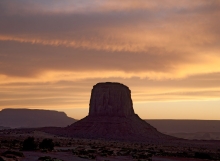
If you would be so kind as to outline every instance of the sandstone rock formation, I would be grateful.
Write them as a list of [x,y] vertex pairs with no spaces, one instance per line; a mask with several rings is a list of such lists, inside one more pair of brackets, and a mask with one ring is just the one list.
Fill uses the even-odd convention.
[[134,113],[131,97],[131,92],[128,87],[122,84],[118,83],[112,83],[109,82],[105,83],[99,83],[94,86],[91,94],[89,114],[88,116],[67,127],[53,132],[54,133],[67,136],[91,139],[119,140],[130,141],[149,141],[147,142],[173,139],[175,139],[171,137],[163,134],[159,132],[153,127],[144,121],[145,120],[140,119],[138,115]]
[[61,112],[49,110],[44,110],[26,109],[4,109],[0,111],[0,126],[13,128],[25,128],[44,127],[52,126],[57,127],[65,127],[75,122],[76,120],[67,116],[64,112]]
[[89,116],[115,116],[128,117],[134,115],[134,112],[131,97],[131,92],[128,87],[123,85],[119,83],[99,83],[93,87],[90,102]]

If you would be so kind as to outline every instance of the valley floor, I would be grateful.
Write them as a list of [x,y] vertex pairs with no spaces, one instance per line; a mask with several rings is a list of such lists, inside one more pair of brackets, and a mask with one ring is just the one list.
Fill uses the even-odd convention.
[[[98,140],[76,139],[72,138],[60,137],[41,132],[39,131],[25,132],[13,130],[4,130],[0,132],[0,161],[1,157],[6,161],[37,161],[41,157],[48,156],[59,159],[58,161],[89,161],[93,160],[102,161],[106,160],[113,161],[124,161],[122,160],[131,161],[201,161],[205,159],[208,160],[220,160],[220,141],[195,141],[181,140],[173,142],[159,143],[152,144],[146,143],[123,142],[113,141]],[[38,148],[36,151],[19,151],[22,149],[23,141],[28,137],[34,137],[38,145],[43,139],[48,138],[52,139],[55,145],[54,151],[46,151]],[[1,156],[2,153],[9,150],[24,153],[24,157],[15,156],[11,155],[5,156]]]

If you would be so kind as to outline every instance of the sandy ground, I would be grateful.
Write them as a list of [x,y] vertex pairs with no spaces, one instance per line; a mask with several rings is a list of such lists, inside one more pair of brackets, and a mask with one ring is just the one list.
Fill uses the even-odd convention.
[[[48,153],[34,152],[24,152],[25,158],[22,158],[21,161],[37,161],[39,157],[48,156],[52,157],[53,158],[62,159],[64,161],[92,161],[88,159],[85,159],[73,156],[71,152],[52,152]],[[152,158],[152,161],[203,161],[205,160],[197,159],[184,158],[170,157],[156,157],[156,156]],[[119,159],[114,159],[118,161],[122,159],[117,158]],[[129,161],[133,159],[128,159]],[[106,158],[104,159],[109,159],[107,158]]]
[[196,159],[184,158],[170,157],[152,157],[152,161],[208,161],[206,160]]
[[[51,156],[49,157],[54,158],[60,159],[64,161],[91,161],[91,159],[86,159],[77,157],[72,154],[72,152],[50,152],[46,153],[35,151],[23,151],[23,153],[25,156],[24,158],[20,158],[17,160],[22,161],[37,161],[39,157]],[[152,161],[207,161],[209,160],[191,158],[185,158],[173,157],[157,156],[153,156],[152,159]],[[124,160],[129,161],[133,161],[135,160],[130,157],[124,157],[117,156],[113,157],[97,157],[95,161],[101,161],[105,160],[112,161],[120,161]],[[6,150],[4,150],[0,149],[0,153],[1,153]],[[11,159],[7,160],[10,161],[10,160]]]
[[21,161],[37,161],[39,157],[48,156],[52,157],[53,158],[62,159],[64,161],[92,161],[90,160],[81,158],[73,156],[74,155],[70,152],[52,152],[48,153],[34,152],[23,152],[25,156],[25,158],[22,158]]

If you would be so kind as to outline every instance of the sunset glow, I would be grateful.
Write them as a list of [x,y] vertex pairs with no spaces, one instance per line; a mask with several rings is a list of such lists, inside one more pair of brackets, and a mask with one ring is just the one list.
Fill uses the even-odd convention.
[[131,91],[135,111],[144,119],[199,119],[220,120],[220,104],[220,29],[220,0],[209,1],[205,0],[181,0],[177,1],[169,0],[158,0],[154,1],[146,0],[135,1],[131,0],[96,0],[92,1],[86,0],[67,0],[63,1],[55,0],[24,0],[20,1],[12,0],[0,0],[0,110],[6,108],[18,108],[47,109],[63,111],[73,118],[80,119],[88,114],[89,100],[92,87],[99,82],[119,82],[128,86]]

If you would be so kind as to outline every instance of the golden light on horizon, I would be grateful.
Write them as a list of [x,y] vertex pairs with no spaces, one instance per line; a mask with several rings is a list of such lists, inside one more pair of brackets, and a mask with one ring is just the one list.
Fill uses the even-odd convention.
[[[175,2],[171,0],[156,1],[142,0],[136,2],[130,0],[126,1],[107,0],[90,2],[86,0],[81,2],[75,1],[34,1],[25,0],[21,2],[11,0],[0,2],[0,109],[7,108],[33,108],[66,110],[72,117],[79,118],[85,113],[80,112],[73,114],[70,109],[87,109],[92,86],[99,82],[120,82],[131,88],[133,101],[136,106],[138,112],[147,118],[148,111],[152,111],[151,118],[188,118],[187,113],[181,112],[186,108],[192,107],[190,118],[203,119],[220,119],[215,115],[208,114],[207,110],[213,107],[215,114],[220,112],[217,107],[220,101],[220,56],[220,22],[216,21],[220,14],[220,1],[197,0],[193,1],[187,0]],[[172,114],[163,115],[165,109],[172,109],[169,102],[179,102],[176,108]],[[201,104],[203,112],[196,112]],[[147,106],[139,108],[140,103]],[[193,101],[197,102],[195,109]],[[164,109],[158,110],[163,105]]]

